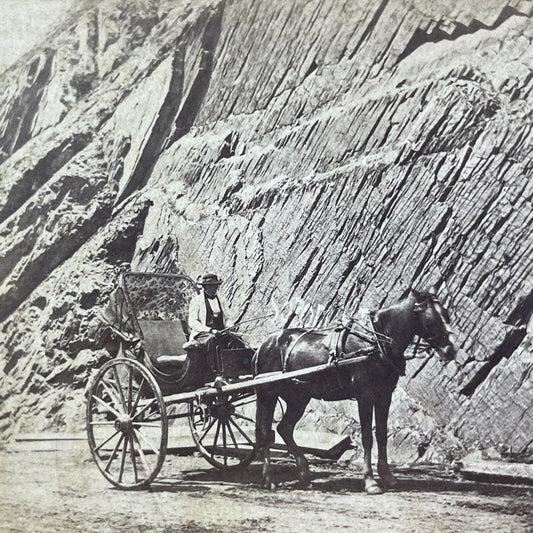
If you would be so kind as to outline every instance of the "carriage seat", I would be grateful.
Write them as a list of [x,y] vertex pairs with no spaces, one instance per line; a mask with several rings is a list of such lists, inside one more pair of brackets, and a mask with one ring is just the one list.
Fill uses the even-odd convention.
[[187,355],[184,351],[183,346],[187,341],[184,329],[180,321],[176,320],[156,320],[140,319],[138,322],[144,337],[143,345],[146,352],[152,362],[161,365],[181,365],[187,361]]

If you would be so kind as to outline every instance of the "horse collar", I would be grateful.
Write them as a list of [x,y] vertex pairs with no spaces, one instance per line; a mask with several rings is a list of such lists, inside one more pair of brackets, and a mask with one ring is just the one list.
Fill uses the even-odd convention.
[[405,371],[397,366],[388,353],[385,347],[383,346],[381,337],[386,337],[375,329],[375,312],[370,311],[368,316],[370,324],[375,340],[378,350],[378,354],[381,361],[392,370],[400,376],[405,375]]

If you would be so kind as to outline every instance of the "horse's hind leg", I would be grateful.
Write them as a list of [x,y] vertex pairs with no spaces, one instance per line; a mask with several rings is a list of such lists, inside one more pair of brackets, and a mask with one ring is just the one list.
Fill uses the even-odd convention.
[[310,400],[310,397],[300,395],[296,392],[291,391],[282,395],[287,404],[286,411],[281,421],[276,428],[278,432],[286,444],[290,453],[295,457],[296,463],[299,470],[299,477],[300,483],[304,486],[309,486],[311,479],[307,460],[299,448],[294,440],[293,434],[296,423],[300,420]]
[[389,394],[385,394],[376,401],[375,409],[376,437],[378,448],[378,473],[383,483],[387,488],[391,488],[397,486],[397,480],[390,471],[387,455],[387,428],[389,409],[391,401],[391,393]]
[[362,442],[364,451],[364,461],[363,472],[366,494],[380,494],[383,492],[373,477],[373,473],[371,461],[371,454],[373,441],[372,432],[373,401],[369,398],[358,398],[358,404],[359,414],[362,438]]
[[272,423],[274,411],[277,400],[277,395],[266,393],[259,390],[257,394],[256,415],[256,446],[263,460],[262,479],[261,484],[269,490],[276,487],[272,482],[272,477],[270,457],[270,447],[274,441],[274,432],[272,429]]

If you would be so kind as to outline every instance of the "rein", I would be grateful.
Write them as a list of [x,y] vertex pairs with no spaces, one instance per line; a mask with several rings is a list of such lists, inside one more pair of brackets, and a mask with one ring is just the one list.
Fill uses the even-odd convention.
[[[405,370],[399,367],[390,355],[388,348],[392,343],[392,338],[376,330],[374,319],[375,312],[369,312],[368,317],[369,328],[349,316],[348,326],[341,326],[337,325],[319,329],[305,329],[293,343],[285,354],[281,354],[281,364],[283,372],[287,371],[288,362],[297,344],[309,333],[321,333],[334,330],[340,331],[335,344],[332,348],[333,336],[329,338],[330,350],[330,362],[333,366],[340,360],[358,356],[362,354],[376,353],[384,364],[400,376],[405,375]],[[404,360],[414,359],[420,347],[433,349],[441,337],[437,335],[432,335],[420,318],[420,313],[424,312],[431,303],[444,323],[446,323],[442,314],[439,301],[435,298],[430,302],[426,300],[422,302],[416,302],[413,307],[413,312],[418,319],[422,333],[417,334],[417,339],[412,357],[404,357]],[[341,339],[351,334],[372,346],[372,348],[363,348],[351,353],[344,353]],[[354,323],[358,326],[354,329]]]

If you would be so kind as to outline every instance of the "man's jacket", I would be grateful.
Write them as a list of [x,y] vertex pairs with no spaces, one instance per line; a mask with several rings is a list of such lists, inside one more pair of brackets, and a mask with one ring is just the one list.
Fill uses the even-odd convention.
[[[199,294],[194,296],[191,300],[189,306],[189,310],[188,323],[191,330],[190,335],[190,339],[195,339],[201,332],[209,332],[211,328],[206,324],[207,320],[207,310],[205,300],[206,297],[203,291]],[[221,310],[224,327],[226,327],[228,320],[227,308],[224,301],[217,295],[216,297],[218,300]]]

